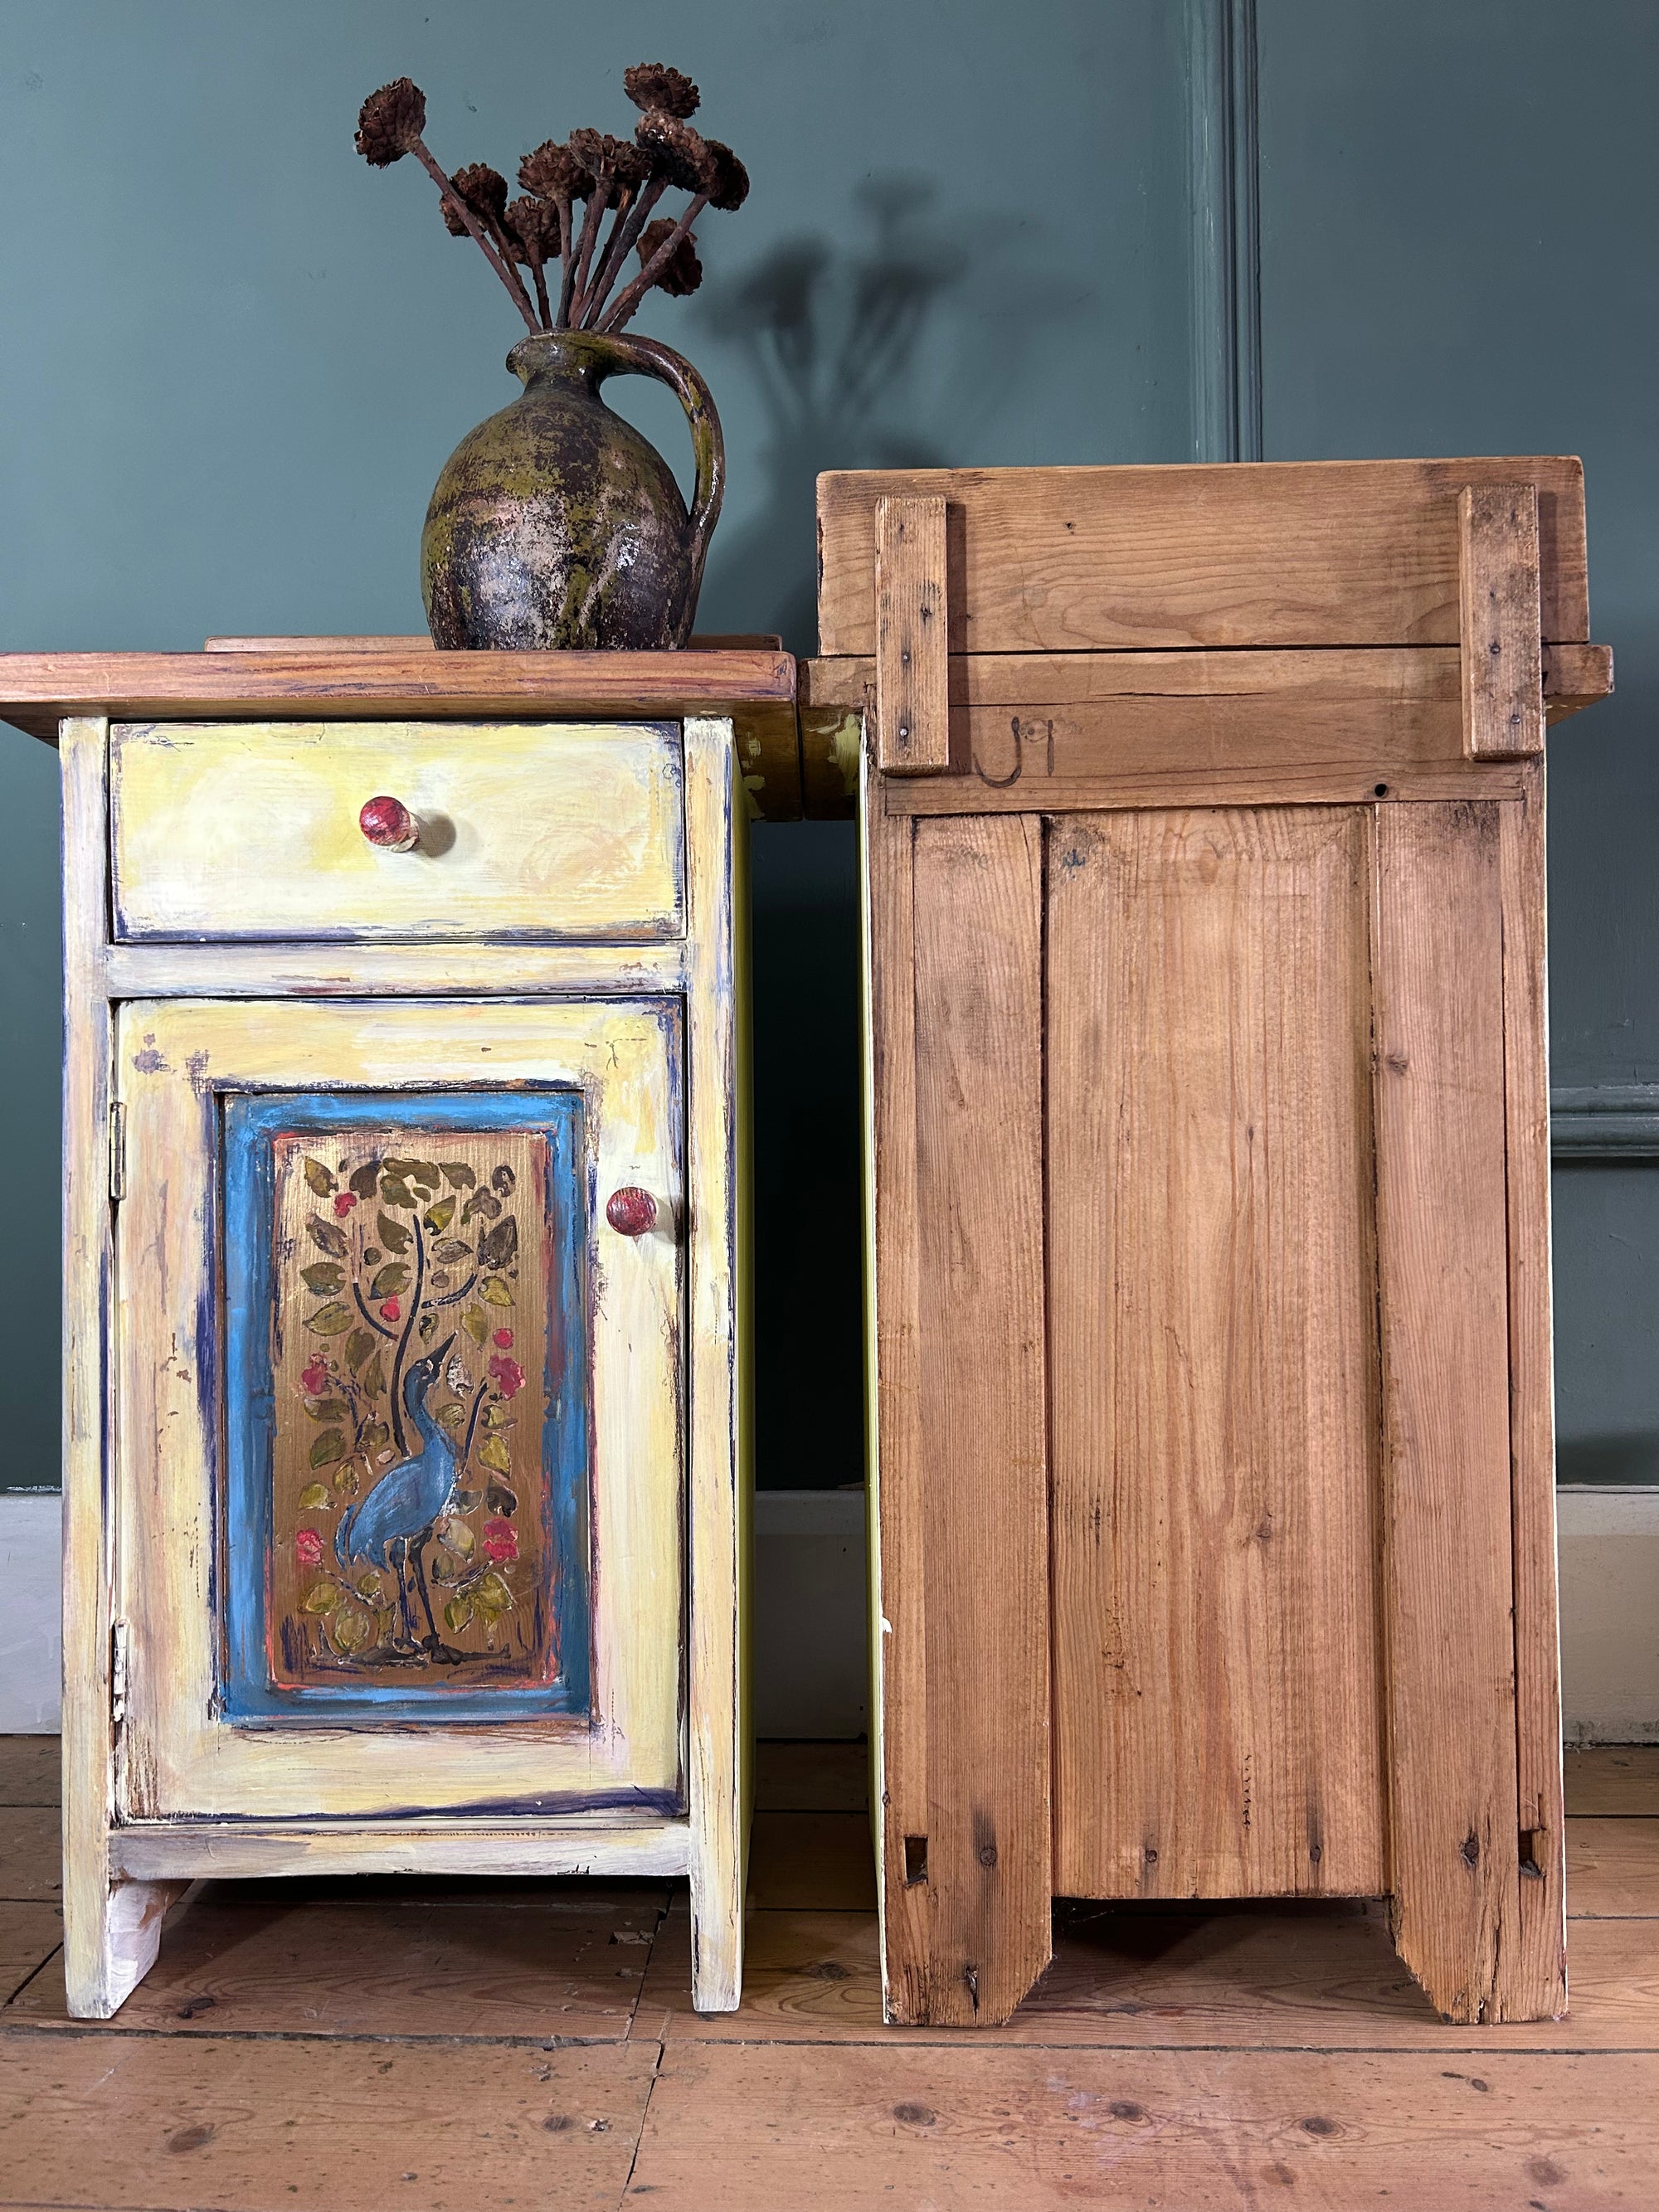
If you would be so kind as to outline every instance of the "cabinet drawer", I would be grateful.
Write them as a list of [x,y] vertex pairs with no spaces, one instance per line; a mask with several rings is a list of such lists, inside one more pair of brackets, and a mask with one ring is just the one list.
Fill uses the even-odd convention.
[[[684,911],[682,746],[679,726],[337,722],[122,724],[111,732],[112,925],[116,939],[653,939],[680,934]],[[400,799],[422,825],[419,848],[398,854],[371,846],[358,827],[362,803],[381,793]]]

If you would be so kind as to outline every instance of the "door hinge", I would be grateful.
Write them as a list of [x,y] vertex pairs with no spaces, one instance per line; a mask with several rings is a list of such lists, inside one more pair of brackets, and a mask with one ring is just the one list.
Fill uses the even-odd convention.
[[121,1620],[111,1623],[111,1702],[112,1723],[118,1729],[125,1722],[127,1710],[129,1683],[129,1636],[127,1624]]
[[126,1195],[126,1108],[123,1102],[112,1102],[109,1110],[109,1188],[112,1202],[120,1202]]

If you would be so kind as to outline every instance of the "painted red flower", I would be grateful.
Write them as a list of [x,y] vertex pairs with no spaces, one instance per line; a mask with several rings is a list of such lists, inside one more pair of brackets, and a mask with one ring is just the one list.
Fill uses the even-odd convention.
[[328,1369],[320,1358],[316,1358],[302,1371],[301,1378],[303,1389],[310,1396],[319,1396],[327,1387],[329,1381]]
[[516,1559],[518,1553],[516,1534],[510,1522],[502,1518],[491,1518],[485,1522],[483,1537],[483,1550],[490,1561],[499,1564]]
[[393,1297],[384,1302],[380,1308],[380,1316],[389,1322],[396,1322],[400,1317],[401,1310],[399,1300]]
[[349,1190],[337,1194],[333,1200],[333,1207],[337,1218],[344,1218],[359,1203],[356,1195]]
[[504,1327],[495,1331],[492,1340],[498,1348],[503,1351],[510,1349],[514,1342],[514,1334],[511,1328]]
[[312,1570],[320,1565],[324,1558],[324,1541],[317,1530],[303,1527],[296,1532],[295,1539],[295,1555],[301,1565]]
[[491,1358],[489,1364],[489,1374],[497,1382],[502,1397],[511,1400],[523,1386],[526,1377],[522,1367],[511,1358],[497,1355]]

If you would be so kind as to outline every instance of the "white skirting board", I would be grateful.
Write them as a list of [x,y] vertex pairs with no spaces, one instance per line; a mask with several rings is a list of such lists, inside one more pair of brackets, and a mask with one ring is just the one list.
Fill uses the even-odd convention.
[[1558,1495],[1564,1734],[1568,1743],[1659,1742],[1659,1486],[1562,1486]]
[[44,1493],[0,1493],[0,1587],[6,1594],[0,1613],[0,1734],[57,1733],[59,1727],[61,1661],[60,1573],[62,1500],[58,1492]]
[[[868,1729],[863,1495],[859,1491],[757,1492],[755,1521],[753,1714],[757,1733],[763,1736],[854,1738]],[[59,1581],[61,1501],[58,1494],[0,1494],[0,1733],[53,1733],[58,1729],[60,1659]]]
[[[760,1736],[852,1738],[868,1729],[863,1494],[857,1492],[760,1492],[756,1499],[753,1717]],[[1659,1741],[1659,1488],[1579,1487],[1559,1492],[1565,1734],[1569,1742]],[[56,1495],[0,1495],[0,1586],[8,1595],[0,1613],[0,1733],[52,1732],[58,1727],[59,1652],[58,1597],[59,1501]]]

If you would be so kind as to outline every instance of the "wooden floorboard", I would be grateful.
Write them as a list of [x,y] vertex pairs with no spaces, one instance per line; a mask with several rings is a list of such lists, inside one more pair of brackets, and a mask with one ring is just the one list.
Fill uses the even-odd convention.
[[356,2041],[332,2043],[93,2033],[71,2036],[15,2031],[7,2037],[0,2077],[0,2203],[176,2211],[210,2206],[228,2212],[383,2212],[389,2204],[433,2212],[486,2212],[555,2204],[563,2212],[616,2212],[627,2181],[659,2055],[655,2046],[623,2044],[555,2050]]
[[46,1902],[0,1902],[0,2006],[3,2006],[42,1969],[62,1943],[62,1917],[58,1906]]
[[0,1735],[0,1807],[57,1806],[60,1796],[60,1740],[55,1735]]
[[0,1901],[19,1902],[58,1901],[62,1895],[60,1815],[55,1806],[16,1808],[0,1806]]
[[1659,1748],[1569,1753],[1568,1889],[1572,2010],[1564,2021],[1474,2031],[1439,2023],[1392,1953],[1382,1907],[1352,1904],[1059,1907],[1053,1966],[1006,2028],[981,2033],[884,2027],[862,1745],[761,1747],[743,2008],[702,2019],[690,2008],[690,1926],[683,1885],[364,1881],[199,1884],[169,1916],[157,1967],[112,2023],[68,2023],[62,2011],[54,1741],[0,1739],[0,2211],[176,2212],[200,2205],[234,2212],[481,2212],[544,2206],[684,2212],[1005,2208],[1023,2212],[1097,2203],[1196,2212],[1298,2203],[1340,2212],[1368,2203],[1560,2212],[1659,2204]]
[[[1029,1999],[988,2042],[1059,2047],[1536,2051],[1650,2050],[1659,2055],[1659,1921],[1583,1921],[1571,1929],[1571,2010],[1564,2021],[1481,2029],[1443,2025],[1392,1949],[1382,1908],[1313,1904],[1267,1908],[1102,1909],[1097,1920],[1066,1913],[1056,1919],[1054,1960]],[[678,1909],[664,1923],[639,2006],[639,2033],[678,2041],[957,2042],[955,2031],[883,2027],[876,1924],[867,1914],[752,1910],[747,1920],[744,2003],[735,2014],[699,2017],[684,1994],[690,1960],[689,1923]]]
[[[628,2037],[659,1915],[653,1908],[575,1911],[552,1901],[513,1908],[471,1896],[246,1901],[233,1883],[212,1883],[188,1894],[167,1919],[157,1964],[109,2026],[110,2032],[510,2039],[570,2041],[623,2040]],[[67,2027],[61,1960],[54,1960],[16,1998],[4,2018]]]
[[1170,2208],[1170,2212],[1235,2212],[1270,2203],[1348,2209],[1364,2204],[1458,2208],[1458,2212],[1650,2205],[1659,2192],[1659,2106],[1651,2059],[1493,2055],[1475,2067],[1443,2064],[1441,2054],[1052,2051],[999,2049],[976,2035],[872,2048],[669,2044],[651,2102],[629,2195],[666,2212],[778,2212],[779,2206],[810,2205],[815,2212],[867,2212],[872,2206],[1007,2208],[1009,2212],[1073,2212],[1079,2206]]
[[1595,1747],[1566,1750],[1564,1759],[1566,1813],[1570,1815],[1659,1817],[1659,1745]]

